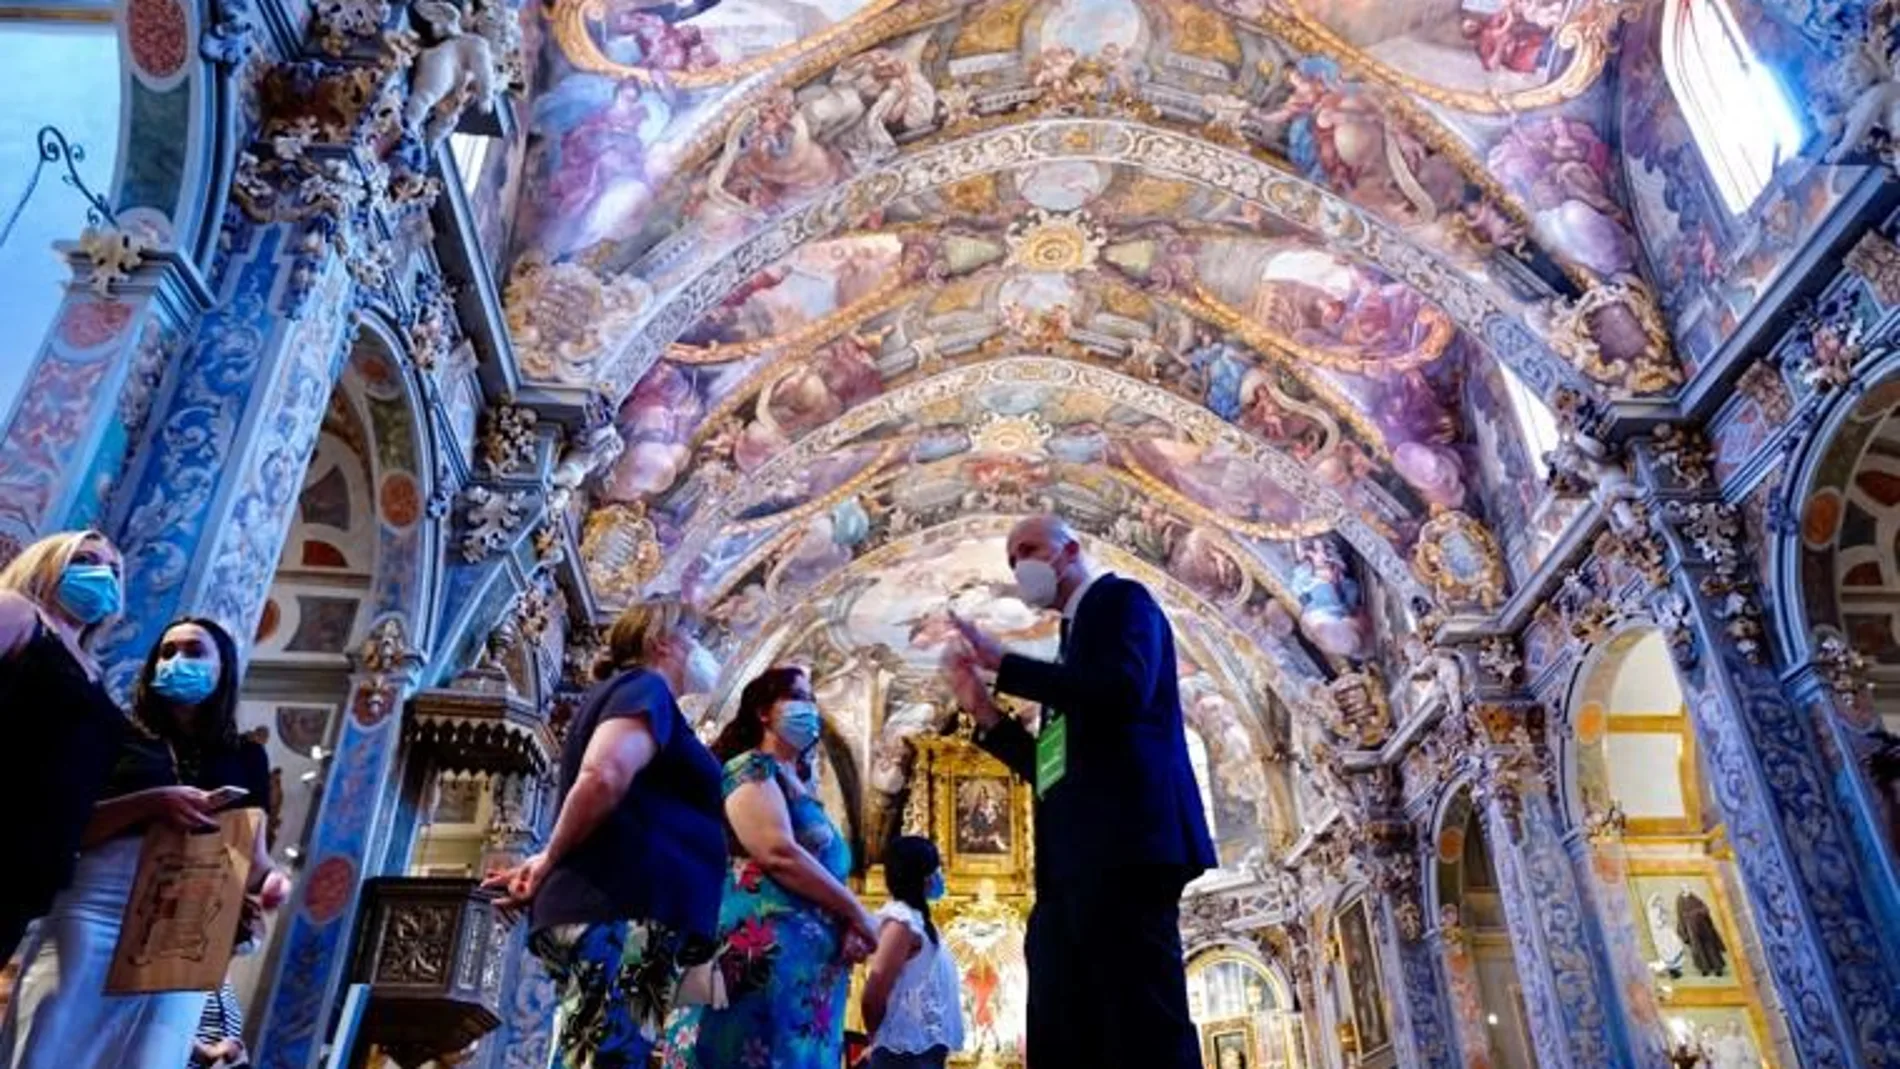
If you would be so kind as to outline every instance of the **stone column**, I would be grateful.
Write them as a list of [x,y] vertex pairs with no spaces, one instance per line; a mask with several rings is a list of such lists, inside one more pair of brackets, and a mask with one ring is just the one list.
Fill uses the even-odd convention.
[[285,920],[287,925],[269,1005],[262,1017],[255,1064],[261,1069],[307,1069],[316,1064],[328,1032],[349,952],[362,880],[378,873],[365,871],[367,860],[378,856],[396,800],[394,789],[403,704],[420,683],[424,661],[396,618],[389,618],[376,628],[357,657],[357,672],[311,838],[310,861]]
[[1588,874],[1589,897],[1609,956],[1607,962],[1626,1022],[1634,1035],[1667,1036],[1655,995],[1649,964],[1643,956],[1636,924],[1644,923],[1642,905],[1631,898],[1626,853],[1622,839],[1620,816],[1592,815],[1583,834],[1572,833],[1567,841],[1574,856],[1577,871]]
[[[148,252],[116,229],[89,230],[83,243],[65,250],[75,274],[64,302],[24,384],[0,442],[0,559],[8,559],[23,545],[49,532],[82,527],[105,527],[108,500],[121,483],[166,375],[212,298],[194,263],[175,252]],[[125,253],[123,261],[94,264],[94,252],[104,259],[115,244]]]
[[[122,690],[167,621],[187,611],[217,619],[244,645],[255,630],[332,389],[355,333],[351,279],[339,257],[307,261],[300,229],[284,224],[253,226],[238,223],[226,233],[234,247],[220,287],[220,304],[202,320],[198,333],[178,363],[173,383],[156,415],[110,529],[126,557],[125,614],[103,639],[102,655],[115,686]],[[310,282],[310,314],[292,319],[281,295],[299,272]]]
[[[526,951],[526,929],[518,928],[511,936],[511,966],[504,979],[503,1020],[500,1029],[483,1044],[490,1048],[485,1063],[492,1069],[545,1069],[552,1043],[556,997],[555,987],[538,959]],[[483,858],[484,869],[512,864],[541,847],[550,831],[554,815],[553,784],[535,777],[512,775],[498,778],[496,786],[497,806]]]
[[[1425,935],[1420,895],[1421,875],[1426,869],[1410,824],[1391,812],[1383,819],[1370,823],[1362,832],[1370,847],[1363,852],[1373,885],[1369,899],[1378,949],[1391,998],[1395,1049],[1400,1067],[1426,1069],[1454,1069],[1460,1064],[1457,1044],[1452,1031],[1448,1003]],[[1387,767],[1373,774],[1391,776]]]
[[1642,513],[1609,536],[1605,549],[1638,577],[1653,612],[1671,641],[1714,798],[1723,818],[1797,1051],[1808,1066],[1900,1065],[1900,926],[1873,891],[1885,875],[1868,872],[1821,756],[1822,741],[1809,714],[1790,702],[1773,670],[1736,510],[1718,501],[1676,499]]
[[1591,906],[1561,835],[1542,760],[1519,711],[1493,705],[1483,710],[1484,733],[1481,774],[1475,791],[1497,873],[1538,1062],[1547,1069],[1593,1069],[1600,1066],[1665,1066],[1660,1036],[1633,1035],[1622,1019]]
[[1466,1069],[1492,1069],[1493,1059],[1475,964],[1466,933],[1459,922],[1456,906],[1441,906],[1439,922],[1429,935],[1429,945],[1440,962],[1461,1064]]

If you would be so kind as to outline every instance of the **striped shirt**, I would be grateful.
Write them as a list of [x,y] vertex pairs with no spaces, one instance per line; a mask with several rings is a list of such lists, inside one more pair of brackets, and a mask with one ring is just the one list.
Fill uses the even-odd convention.
[[[242,1039],[243,1027],[242,1011],[233,984],[227,980],[218,991],[208,997],[196,1034],[196,1043],[208,1046],[216,1044],[226,1039]],[[201,1060],[194,1052],[191,1062],[192,1069],[207,1069],[212,1063]],[[230,1069],[242,1069],[246,1061]]]

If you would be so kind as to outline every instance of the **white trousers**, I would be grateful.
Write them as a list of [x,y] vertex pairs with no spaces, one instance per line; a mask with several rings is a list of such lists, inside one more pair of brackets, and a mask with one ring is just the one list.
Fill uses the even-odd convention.
[[71,886],[60,895],[23,948],[21,977],[0,1030],[0,1069],[181,1069],[188,1064],[207,993],[193,992],[108,996],[103,990],[138,865],[142,840],[132,836],[103,844],[81,855]]

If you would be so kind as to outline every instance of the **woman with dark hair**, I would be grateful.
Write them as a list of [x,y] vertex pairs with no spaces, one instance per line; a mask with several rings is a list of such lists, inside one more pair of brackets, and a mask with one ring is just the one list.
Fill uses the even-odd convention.
[[714,744],[714,754],[724,761],[724,795],[731,858],[720,913],[721,946],[715,965],[726,1001],[689,1009],[674,1023],[666,1065],[711,1069],[756,1065],[782,1069],[834,1069],[841,1064],[845,1002],[851,966],[868,954],[876,939],[873,919],[842,882],[851,869],[851,850],[811,789],[812,754],[820,739],[821,723],[808,674],[800,667],[775,667],[750,682],[742,692],[739,709]]
[[[208,619],[188,618],[169,625],[149,655],[135,683],[132,725],[85,834],[73,882],[55,901],[24,957],[25,965],[0,1038],[0,1063],[12,1069],[174,1069],[189,1062],[206,995],[200,991],[110,996],[103,990],[139,861],[145,829],[158,822],[189,830],[214,830],[216,812],[238,808],[269,808],[269,771],[264,747],[236,732],[239,668],[236,646],[224,628]],[[286,881],[272,879],[263,821],[259,821],[248,890],[281,900]]]
[[553,1069],[645,1069],[688,969],[711,959],[727,852],[721,822],[721,769],[678,708],[677,697],[706,691],[715,683],[719,665],[697,639],[683,604],[673,599],[656,599],[634,604],[616,619],[607,636],[607,656],[594,672],[599,680],[570,724],[559,768],[557,816],[545,850],[489,878],[488,887],[505,889],[504,908],[531,907],[529,948],[547,968],[562,1006]]
[[870,1069],[943,1069],[950,1054],[962,1050],[961,982],[952,954],[944,947],[931,915],[931,904],[946,893],[938,849],[928,839],[905,835],[895,840],[885,854],[885,881],[892,901],[879,911],[880,933],[860,1001],[864,1026],[872,1032]]

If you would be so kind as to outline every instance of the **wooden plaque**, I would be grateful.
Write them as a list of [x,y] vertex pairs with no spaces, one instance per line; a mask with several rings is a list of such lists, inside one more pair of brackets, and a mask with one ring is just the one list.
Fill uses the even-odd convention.
[[155,826],[147,832],[134,885],[125,912],[105,988],[110,995],[217,989],[223,982],[233,953],[262,812],[253,808],[219,814],[217,832],[191,833],[168,826]]

